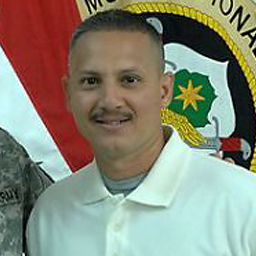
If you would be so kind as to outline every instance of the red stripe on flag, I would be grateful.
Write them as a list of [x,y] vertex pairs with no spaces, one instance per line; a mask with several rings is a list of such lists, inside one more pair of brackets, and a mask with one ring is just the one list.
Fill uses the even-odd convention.
[[[39,0],[0,0],[0,40],[1,44],[33,103],[37,111],[53,138],[63,156],[73,171],[83,166],[92,159],[92,151],[87,142],[81,136],[78,132],[75,126],[71,115],[67,112],[61,86],[61,78],[66,72],[66,64],[69,39],[73,29],[80,21],[80,17],[76,5],[75,0],[49,0],[45,1]],[[14,102],[13,112],[17,107]],[[36,127],[31,127],[31,129],[36,129]]]

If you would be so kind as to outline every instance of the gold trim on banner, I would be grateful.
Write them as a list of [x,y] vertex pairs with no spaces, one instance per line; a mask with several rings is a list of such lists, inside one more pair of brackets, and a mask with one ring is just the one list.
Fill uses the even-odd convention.
[[[171,3],[148,2],[144,3],[142,2],[140,3],[136,3],[127,5],[123,9],[139,14],[139,13],[150,12],[157,12],[170,14],[174,14],[190,18],[199,22],[203,24],[216,32],[225,42],[236,58],[247,80],[250,89],[252,94],[254,105],[254,110],[256,114],[256,80],[255,76],[250,67],[247,63],[245,58],[239,48],[236,44],[228,34],[225,29],[220,23],[210,16],[200,11],[190,7]],[[253,157],[251,162],[250,169],[254,172],[256,172],[256,145],[255,143]]]
[[84,18],[84,15],[83,14],[85,13],[86,7],[85,9],[85,4],[80,0],[76,0],[77,7],[81,20],[85,19]]

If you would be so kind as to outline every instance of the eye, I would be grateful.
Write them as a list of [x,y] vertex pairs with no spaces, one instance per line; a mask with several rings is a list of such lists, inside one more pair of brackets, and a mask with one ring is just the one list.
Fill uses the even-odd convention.
[[122,84],[125,86],[129,87],[133,87],[137,85],[141,80],[141,78],[139,76],[135,75],[126,75],[124,76],[123,76],[121,80],[122,80]]
[[88,77],[82,77],[79,82],[81,84],[83,89],[87,89],[90,90],[95,88],[99,85],[100,81],[101,80],[97,77],[92,76]]

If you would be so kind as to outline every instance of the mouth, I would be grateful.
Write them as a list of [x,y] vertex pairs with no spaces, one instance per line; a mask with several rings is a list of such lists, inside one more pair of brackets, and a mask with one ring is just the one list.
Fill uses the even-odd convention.
[[122,119],[97,119],[93,120],[98,124],[100,125],[113,126],[119,126],[131,120],[131,118],[124,118]]
[[127,123],[132,120],[132,114],[128,113],[122,114],[108,114],[104,113],[106,114],[96,114],[92,116],[91,120],[96,124],[103,127],[108,128],[117,128],[121,127]]
[[127,119],[123,120],[96,120],[96,123],[102,124],[111,125],[115,126],[120,125],[125,122],[130,121]]

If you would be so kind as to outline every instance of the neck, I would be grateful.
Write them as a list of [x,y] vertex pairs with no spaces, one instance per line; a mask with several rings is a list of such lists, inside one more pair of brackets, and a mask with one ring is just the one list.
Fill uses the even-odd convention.
[[144,145],[143,149],[135,150],[129,153],[123,154],[119,152],[118,156],[107,156],[101,152],[95,152],[95,158],[98,166],[102,173],[106,176],[114,180],[126,179],[132,177],[136,176],[142,173],[149,171],[154,163],[158,157],[164,145],[164,138],[161,133],[161,136]]

